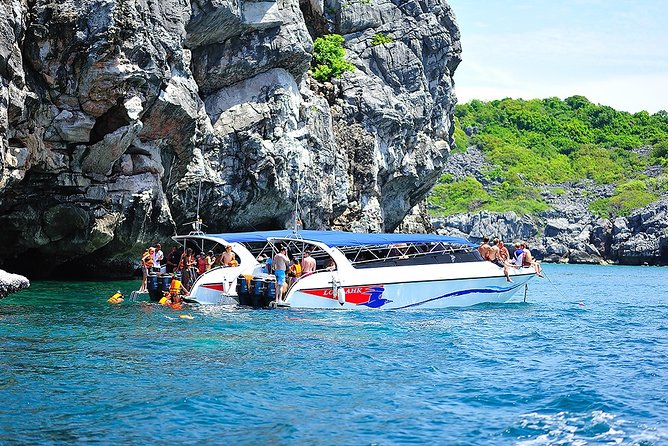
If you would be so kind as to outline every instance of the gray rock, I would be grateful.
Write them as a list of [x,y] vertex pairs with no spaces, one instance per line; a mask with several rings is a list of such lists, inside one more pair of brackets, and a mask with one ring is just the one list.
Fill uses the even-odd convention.
[[29,287],[31,282],[25,277],[20,275],[14,274],[9,273],[3,270],[0,270],[0,299]]
[[583,251],[577,250],[572,250],[569,255],[569,263],[584,264],[601,264],[603,259],[599,256],[588,253]]
[[[0,262],[23,270],[47,273],[58,261],[81,267],[128,264],[146,244],[168,239],[183,223],[193,219],[201,183],[201,216],[212,232],[290,226],[298,196],[304,227],[394,231],[405,221],[404,230],[426,230],[423,200],[442,173],[452,142],[452,119],[455,102],[453,75],[461,59],[460,35],[448,4],[388,1],[360,2],[283,0],[262,2],[228,0],[152,1],[89,0],[60,2],[8,0],[0,4],[0,225],[0,243],[9,248]],[[309,75],[314,38],[317,34],[341,32],[354,71],[323,85]],[[374,46],[371,41],[378,32],[391,37],[393,42]]]

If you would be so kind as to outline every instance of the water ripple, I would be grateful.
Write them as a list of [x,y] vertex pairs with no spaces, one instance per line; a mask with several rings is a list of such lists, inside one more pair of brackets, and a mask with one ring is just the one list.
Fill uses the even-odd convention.
[[[668,307],[662,294],[665,270],[548,265],[544,268],[559,292],[549,282],[539,281],[530,287],[529,302],[506,305],[482,305],[465,309],[376,312],[234,309],[219,307],[194,307],[180,313],[161,306],[127,302],[115,307],[105,301],[116,288],[128,292],[138,283],[72,283],[36,282],[29,291],[0,301],[0,445],[9,444],[296,444],[449,444],[591,445],[600,444],[657,445],[668,443],[668,324]],[[177,317],[187,311],[193,320]]]

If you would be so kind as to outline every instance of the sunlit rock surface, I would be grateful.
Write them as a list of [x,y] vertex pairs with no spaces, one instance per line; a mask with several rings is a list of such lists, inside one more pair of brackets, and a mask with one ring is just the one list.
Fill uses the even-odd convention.
[[[105,266],[127,271],[144,246],[188,229],[184,224],[193,219],[201,184],[201,216],[210,232],[285,227],[292,219],[297,196],[303,210],[300,216],[305,227],[393,231],[424,198],[440,174],[452,142],[453,74],[460,61],[459,33],[449,6],[443,1],[411,2],[396,1],[280,0],[271,3],[229,0],[165,0],[160,2],[107,0],[49,1],[6,0],[0,4],[0,214],[1,264],[26,272],[84,275],[94,270],[104,276]],[[355,71],[324,85],[313,80],[308,72],[315,38],[328,33],[341,33]],[[375,47],[371,39],[380,32],[392,41]]]

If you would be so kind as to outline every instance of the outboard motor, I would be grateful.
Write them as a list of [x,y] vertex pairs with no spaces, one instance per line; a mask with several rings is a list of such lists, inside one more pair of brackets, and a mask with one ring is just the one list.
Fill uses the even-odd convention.
[[160,285],[159,283],[159,288],[161,292],[161,294],[164,294],[164,292],[169,292],[172,280],[172,276],[170,275],[163,275],[159,277]]
[[236,290],[239,300],[239,304],[247,306],[251,305],[251,302],[249,294],[249,288],[248,281],[246,277],[242,275],[240,275],[237,280]]
[[275,301],[276,297],[276,281],[269,279],[265,279],[265,283],[264,302],[265,306],[269,306],[272,301]]
[[256,277],[251,280],[251,300],[253,308],[258,308],[264,305],[264,293],[265,283],[263,279],[258,277]]
[[153,274],[149,274],[147,280],[147,287],[149,295],[150,301],[154,302],[158,302],[161,298],[161,284],[158,275]]

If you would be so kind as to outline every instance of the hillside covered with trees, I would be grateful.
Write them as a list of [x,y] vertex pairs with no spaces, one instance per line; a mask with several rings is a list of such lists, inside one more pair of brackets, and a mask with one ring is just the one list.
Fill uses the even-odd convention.
[[598,187],[607,185],[608,193],[590,202],[589,209],[593,214],[607,218],[627,215],[634,209],[645,206],[668,192],[668,112],[662,111],[651,115],[645,111],[633,114],[616,110],[608,106],[595,104],[581,96],[573,96],[563,100],[556,98],[526,100],[506,99],[487,102],[476,100],[456,106],[456,152],[465,152],[473,144],[485,154],[484,167],[477,178],[472,176],[458,177],[448,174],[443,175],[429,197],[430,213],[443,216],[487,210],[499,212],[514,211],[520,214],[536,214],[551,207],[545,197],[563,194],[568,188],[590,185]]

